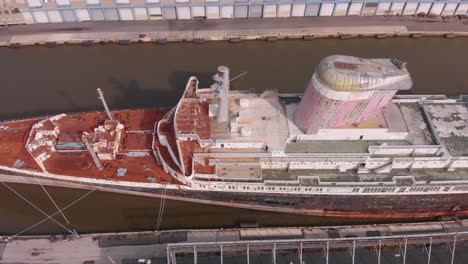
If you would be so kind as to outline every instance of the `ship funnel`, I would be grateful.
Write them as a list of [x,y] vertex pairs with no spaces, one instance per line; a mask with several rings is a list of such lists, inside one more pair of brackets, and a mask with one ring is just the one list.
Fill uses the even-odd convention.
[[218,104],[217,122],[228,122],[229,118],[229,103],[228,98],[230,86],[229,72],[229,68],[225,66],[219,66],[217,74],[212,77],[215,82],[214,86],[218,94],[219,101]]
[[346,126],[354,126],[367,119],[380,113],[391,101],[397,90],[409,90],[413,83],[404,63],[397,59],[366,59],[349,56],[333,55],[322,59],[318,65],[300,102],[294,115],[294,122],[305,134],[317,133],[320,129],[329,128],[338,128]]

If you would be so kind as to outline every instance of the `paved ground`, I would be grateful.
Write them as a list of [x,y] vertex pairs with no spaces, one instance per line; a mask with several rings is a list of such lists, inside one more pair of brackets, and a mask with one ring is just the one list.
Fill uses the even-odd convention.
[[220,40],[232,38],[249,39],[255,39],[273,36],[280,38],[289,37],[301,37],[305,35],[313,35],[317,37],[327,37],[341,34],[358,35],[373,35],[377,34],[400,35],[408,35],[414,33],[438,35],[454,32],[458,35],[468,35],[468,18],[455,17],[446,19],[435,18],[402,17],[398,16],[388,17],[377,16],[373,17],[326,17],[282,18],[203,20],[171,21],[131,22],[91,22],[52,24],[41,24],[12,26],[0,29],[0,45],[7,45],[11,43],[33,44],[37,42],[54,41],[58,43],[67,42],[81,42],[85,40],[106,41],[116,41],[125,39],[131,41],[151,41],[155,39],[166,39],[170,41],[181,41],[186,40],[191,41],[197,38],[208,40]]
[[[378,239],[382,241],[381,263],[401,263],[405,251],[394,242],[403,243],[404,235],[410,236],[407,249],[406,263],[427,263],[428,247],[419,246],[423,243],[428,243],[428,238],[411,238],[412,235],[420,235],[430,232],[434,237],[430,263],[450,263],[451,253],[449,245],[453,246],[454,233],[457,232],[455,263],[468,263],[468,247],[464,241],[468,241],[468,221],[456,221],[452,221],[425,223],[381,225],[304,228],[261,228],[205,230],[184,230],[174,231],[83,235],[77,238],[58,236],[15,237],[4,243],[0,242],[0,263],[59,263],[63,264],[82,263],[141,263],[138,259],[154,259],[153,263],[167,263],[166,250],[169,243],[178,263],[194,263],[193,247],[196,242],[198,263],[220,263],[219,245],[204,247],[203,243],[238,242],[239,246],[230,248],[229,244],[224,244],[223,263],[247,263],[246,242],[250,247],[250,263],[272,263],[272,243],[278,244],[276,255],[277,263],[298,263],[298,240],[285,248],[280,239],[308,239],[301,241],[323,240],[308,245],[304,241],[303,263],[325,263],[324,244],[325,239],[330,239],[330,263],[351,263],[351,251],[344,249],[336,239],[352,239],[359,236],[363,243],[356,241],[356,263],[377,263],[377,252],[373,246]],[[398,241],[396,237],[387,244],[385,236],[399,236]],[[254,246],[259,241],[266,241],[264,246]],[[437,238],[435,233],[448,234]]]

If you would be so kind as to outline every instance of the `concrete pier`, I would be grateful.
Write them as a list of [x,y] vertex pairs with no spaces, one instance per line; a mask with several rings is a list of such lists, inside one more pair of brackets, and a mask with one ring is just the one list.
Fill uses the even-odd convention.
[[[3,242],[0,242],[0,263],[179,263],[241,263],[257,263],[262,260],[271,263],[311,263],[313,258],[315,262],[320,258],[327,263],[338,263],[337,260],[353,263],[359,259],[359,263],[413,263],[462,263],[454,260],[466,259],[468,255],[464,241],[468,241],[468,220],[404,224],[349,226],[332,227],[258,228],[203,230],[182,230],[154,232],[96,234],[83,235],[78,237],[62,236],[45,236],[2,238]],[[390,258],[396,258],[395,262],[388,262]]]
[[468,36],[468,27],[467,18],[459,17],[431,17],[395,16],[351,17],[323,17],[240,19],[230,20],[202,20],[130,22],[90,22],[51,24],[21,25],[0,29],[0,46],[15,46],[41,44],[51,46],[67,43],[74,43],[88,45],[98,42],[113,42],[118,43],[145,42],[164,43],[172,41],[187,41],[201,43],[205,41],[224,40],[230,40],[234,42],[257,39],[274,40],[289,38],[297,38],[310,39],[324,37],[336,37],[342,39],[360,36],[367,36],[381,38],[389,36],[460,36]]

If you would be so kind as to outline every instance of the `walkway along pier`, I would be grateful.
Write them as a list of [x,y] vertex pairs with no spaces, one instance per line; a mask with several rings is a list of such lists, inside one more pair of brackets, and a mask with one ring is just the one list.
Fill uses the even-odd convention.
[[441,36],[445,37],[468,36],[468,18],[462,16],[442,18],[443,17],[383,16],[376,16],[372,17],[321,17],[249,19],[233,20],[197,20],[169,21],[165,20],[144,22],[139,21],[131,22],[102,22],[98,23],[88,22],[52,24],[20,25],[0,29],[0,46],[18,47],[22,45],[46,45],[52,47],[59,44],[75,44],[92,45],[96,43],[118,43],[124,45],[134,42],[151,42],[162,44],[172,41],[187,41],[197,43],[208,41],[222,40],[234,42],[259,39],[271,41],[290,38],[301,38],[305,40],[310,40],[314,38],[335,37],[346,39],[353,37],[364,36],[381,38],[397,36],[407,36],[415,38],[425,36]]
[[207,230],[181,230],[157,232],[94,234],[78,236],[44,236],[4,237],[0,243],[0,263],[151,263],[199,263],[257,263],[261,261],[275,263],[308,263],[319,260],[328,263],[335,263],[339,260],[348,263],[388,263],[390,258],[395,259],[393,263],[443,263],[460,263],[468,257],[465,244],[468,239],[468,220],[450,221],[404,224],[326,227],[268,228],[251,228]]

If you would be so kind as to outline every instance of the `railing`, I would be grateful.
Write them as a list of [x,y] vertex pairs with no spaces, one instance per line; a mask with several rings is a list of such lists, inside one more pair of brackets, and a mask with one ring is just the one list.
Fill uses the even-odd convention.
[[319,193],[334,194],[381,194],[398,195],[404,193],[419,193],[427,195],[441,193],[464,193],[468,192],[468,181],[461,182],[452,185],[448,184],[442,184],[438,182],[430,183],[429,184],[425,181],[417,181],[410,185],[403,185],[398,182],[328,182],[320,181],[320,179],[311,177],[312,182],[309,184],[304,182],[305,179],[287,181],[275,180],[268,180],[262,181],[257,178],[249,182],[244,179],[236,181],[223,181],[214,177],[208,178],[194,177],[197,179],[192,181],[192,187],[196,189],[223,190],[230,192],[257,193],[274,193],[297,194],[315,194]]
[[431,100],[444,100],[448,98],[444,95],[396,95],[395,94],[394,99],[417,99],[419,100],[423,98]]
[[425,119],[426,119],[428,124],[429,124],[432,136],[433,136],[438,146],[439,145],[443,145],[441,142],[441,141],[436,129],[435,128],[429,113],[424,105],[422,105],[423,114]]
[[190,133],[186,133],[182,134],[177,133],[177,138],[191,138],[195,139],[200,146],[207,146],[214,142],[210,139],[201,139],[197,133],[193,132]]
[[422,262],[430,264],[433,246],[441,246],[446,245],[450,252],[448,259],[445,259],[444,263],[454,263],[456,251],[457,243],[465,241],[468,241],[468,232],[455,232],[451,233],[439,233],[404,235],[383,236],[371,237],[335,238],[311,239],[258,240],[234,241],[210,242],[201,242],[170,244],[167,245],[167,264],[176,264],[177,254],[183,254],[186,258],[189,253],[194,264],[198,264],[198,255],[201,253],[214,255],[218,255],[221,263],[223,263],[225,253],[233,253],[246,258],[246,263],[250,263],[252,255],[266,252],[271,253],[271,263],[277,264],[277,259],[278,251],[285,252],[296,256],[298,263],[302,263],[305,255],[316,252],[314,262],[320,260],[316,259],[322,257],[325,263],[329,263],[333,251],[339,250],[341,252],[345,249],[349,254],[350,263],[356,263],[356,249],[363,249],[374,250],[376,257],[373,263],[382,264],[382,252],[386,250],[396,250],[402,259],[400,263],[406,263],[408,251],[416,246],[421,247],[426,255],[426,259]]

